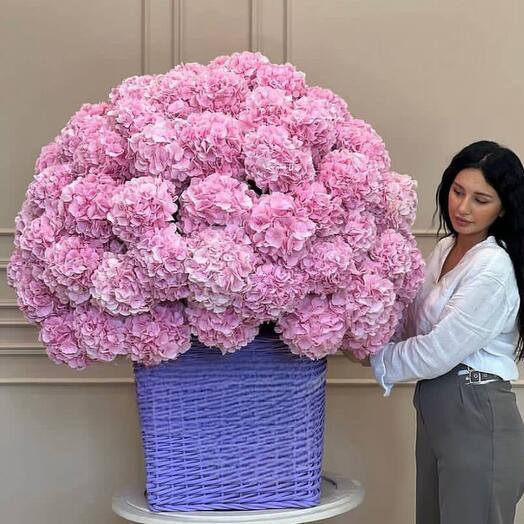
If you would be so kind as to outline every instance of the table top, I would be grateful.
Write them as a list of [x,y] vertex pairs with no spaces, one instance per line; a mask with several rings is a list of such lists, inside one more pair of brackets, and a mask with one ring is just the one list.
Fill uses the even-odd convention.
[[113,511],[120,516],[130,521],[145,524],[187,524],[191,523],[220,524],[238,524],[242,523],[255,524],[295,524],[311,522],[326,519],[347,512],[361,504],[364,497],[364,489],[358,481],[347,479],[334,473],[324,472],[322,478],[320,503],[315,507],[300,509],[289,509],[218,511],[166,512],[153,513],[149,510],[144,495],[142,486],[134,486],[123,488],[114,494],[112,502]]

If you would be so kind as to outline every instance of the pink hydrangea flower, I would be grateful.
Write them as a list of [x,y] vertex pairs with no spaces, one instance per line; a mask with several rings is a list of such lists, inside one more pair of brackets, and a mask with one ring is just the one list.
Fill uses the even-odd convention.
[[159,302],[168,301],[176,301],[189,296],[188,278],[185,269],[185,262],[188,255],[186,241],[177,231],[173,225],[166,228],[158,230],[141,240],[128,252],[128,256],[133,257],[149,278],[154,299]]
[[259,126],[255,131],[246,135],[243,149],[245,160],[246,178],[254,180],[257,187],[264,191],[279,192],[287,192],[291,190],[301,182],[305,183],[312,182],[315,176],[312,158],[310,153],[302,148],[302,143],[297,139],[291,137],[285,128],[274,126]]
[[[205,66],[195,63],[187,63],[178,65],[164,75],[158,75],[155,77],[154,86],[150,89],[149,98],[154,104],[157,115],[170,120],[186,119],[190,113],[202,113],[202,108],[198,102],[205,93],[212,89],[212,86],[204,81],[204,77],[208,77],[208,70]],[[217,81],[213,87],[218,88],[220,83]],[[205,103],[204,98],[200,102]]]
[[348,210],[345,223],[342,231],[344,240],[351,246],[355,258],[367,256],[367,253],[376,241],[378,232],[374,217],[370,212],[353,210]]
[[62,162],[62,152],[60,146],[57,142],[51,142],[51,143],[41,148],[41,152],[35,164],[35,172],[40,173],[49,167],[54,166]]
[[168,305],[156,305],[151,312],[133,316],[126,320],[126,342],[129,348],[129,353],[132,360],[147,365],[155,365],[168,360],[173,360],[191,348],[189,324],[187,324],[183,307],[179,302]]
[[191,235],[195,232],[206,228],[211,225],[233,225],[242,226],[246,218],[249,214],[257,198],[256,194],[248,188],[247,184],[224,174],[214,173],[202,179],[193,179],[190,185],[184,192],[180,200],[180,212],[178,217],[181,229],[185,235]]
[[353,330],[348,330],[343,339],[340,347],[353,353],[357,358],[362,359],[381,350],[384,346],[392,337],[395,330],[394,326],[398,323],[400,317],[395,307],[395,303],[386,309],[382,317],[374,324],[363,322],[355,324]]
[[410,232],[407,236],[407,249],[411,260],[409,273],[404,276],[402,284],[397,293],[397,297],[400,302],[398,304],[406,305],[412,302],[415,298],[419,288],[424,279],[425,273],[425,262],[421,252],[420,251],[417,246],[416,239]]
[[380,172],[385,172],[390,169],[391,161],[388,152],[382,139],[372,127],[372,126],[362,120],[352,118],[348,118],[338,123],[336,131],[337,135],[336,149],[346,149],[352,152],[360,153],[364,155],[371,161],[375,163]]
[[135,242],[144,237],[147,231],[162,229],[166,228],[173,219],[172,215],[177,211],[175,188],[170,182],[152,177],[143,177],[130,180],[116,190],[112,196],[110,209],[106,216],[112,226],[112,232],[122,240],[128,242]]
[[238,120],[231,116],[220,113],[205,112],[190,114],[187,119],[187,125],[181,129],[180,138],[184,148],[192,155],[192,176],[201,175],[208,175],[214,172],[231,175],[237,177],[241,177],[243,172],[241,161],[241,156],[243,136],[241,124]]
[[105,252],[99,265],[92,275],[91,279],[92,283],[91,292],[94,302],[110,314],[126,316],[149,311],[154,302],[152,294],[151,283],[145,272],[129,254],[116,254]]
[[313,242],[308,250],[307,254],[300,262],[300,268],[308,277],[310,290],[317,294],[330,294],[346,287],[350,278],[360,273],[357,268],[351,246],[340,237],[335,237],[332,239],[318,239]]
[[114,317],[97,308],[86,305],[82,305],[74,309],[73,316],[73,328],[74,334],[79,346],[90,360],[108,362],[113,360],[120,355],[126,355],[129,350],[126,337],[127,331],[126,323],[124,319],[119,317]]
[[118,187],[117,182],[108,175],[92,173],[84,177],[76,179],[62,189],[58,203],[58,214],[66,230],[71,234],[77,234],[90,238],[107,240],[113,235],[111,225],[108,220],[108,213],[111,207],[111,199]]
[[283,118],[290,114],[292,107],[292,97],[280,89],[276,89],[269,87],[258,87],[246,95],[245,108],[240,114],[238,118],[245,126],[247,130],[253,129],[260,125],[266,125],[279,126]]
[[393,228],[409,235],[411,227],[414,223],[416,215],[417,200],[417,196],[416,192],[417,182],[406,175],[402,175],[395,172],[390,172],[383,175],[383,189],[382,197],[377,207],[376,214],[378,218],[377,222],[383,228]]
[[210,68],[225,68],[243,77],[250,89],[254,87],[256,82],[258,72],[261,66],[264,66],[270,64],[269,59],[260,53],[243,52],[239,53],[234,53],[230,56],[219,56],[210,62]]
[[73,171],[78,174],[83,174],[91,172],[108,174],[118,179],[123,176],[126,165],[127,143],[126,139],[113,129],[109,118],[105,115],[93,115],[86,119],[75,131],[75,138],[80,138],[80,143],[76,144],[72,157],[71,164]]
[[265,86],[285,91],[289,95],[296,99],[305,96],[307,88],[305,81],[305,73],[298,71],[292,64],[264,64],[259,66],[257,70],[255,84],[258,86]]
[[80,346],[74,332],[74,315],[72,311],[68,311],[59,315],[48,317],[43,321],[39,335],[41,342],[45,345],[48,356],[57,364],[65,363],[70,367],[74,369],[82,369],[88,366],[92,362],[85,352]]
[[55,243],[63,233],[63,226],[61,221],[57,214],[50,210],[45,212],[39,217],[28,223],[23,232],[18,236],[17,243],[25,257],[26,254],[34,258],[41,260],[45,260],[45,253],[46,249]]
[[25,232],[26,228],[30,225],[33,220],[42,216],[44,212],[42,208],[34,204],[30,198],[27,198],[23,203],[21,209],[17,214],[15,218],[15,237],[14,242],[16,247],[19,247],[19,242],[21,235]]
[[307,215],[316,225],[316,235],[320,237],[330,236],[339,234],[347,229],[348,219],[348,212],[344,207],[341,197],[329,193],[321,182],[315,181],[311,183],[302,183],[294,188],[293,193],[295,200],[300,207],[304,209]]
[[158,118],[155,123],[146,125],[142,131],[133,135],[129,141],[129,149],[133,156],[130,166],[131,172],[137,176],[150,176],[159,177],[171,181],[178,187],[183,187],[183,183],[191,175],[191,157],[182,146],[179,139],[182,123],[177,123]]
[[348,106],[346,101],[329,89],[323,88],[318,86],[308,87],[307,93],[307,97],[310,98],[322,99],[326,100],[329,104],[335,108],[338,114],[338,119],[343,120],[343,119],[352,118],[348,110]]
[[62,164],[49,166],[38,173],[30,184],[27,191],[26,196],[31,205],[38,207],[43,210],[50,209],[58,211],[58,202],[62,189],[73,181],[75,177],[72,171],[70,164]]
[[112,89],[110,95],[110,105],[107,111],[107,115],[114,119],[116,128],[124,137],[128,138],[134,134],[141,131],[149,124],[154,123],[158,115],[159,108],[156,100],[154,99],[153,94],[156,90],[158,82],[157,76],[153,75],[146,75],[142,76],[134,76],[127,79],[118,86]]
[[226,228],[217,228],[209,227],[194,235],[188,242],[188,249],[189,255],[185,262],[192,299],[211,311],[220,313],[230,306],[241,306],[242,295],[251,287],[250,276],[254,269],[256,257],[251,242],[242,229],[233,227]]
[[386,275],[393,284],[398,295],[402,292],[406,285],[409,287],[410,273],[413,271],[419,271],[423,265],[423,261],[420,253],[416,247],[414,240],[406,239],[402,234],[390,229],[384,231],[378,238],[376,242],[371,249],[369,255],[371,259],[378,265],[377,270],[379,274]]
[[306,253],[307,242],[315,234],[315,224],[307,216],[304,209],[298,206],[292,197],[283,193],[276,192],[269,195],[263,195],[254,207],[247,225],[247,229],[256,248],[263,255],[274,261],[283,260],[285,264],[292,268]]
[[56,295],[64,303],[69,303],[76,305],[86,302],[90,297],[91,275],[100,262],[103,250],[101,242],[86,242],[77,236],[63,236],[55,243],[47,248],[45,254],[45,269],[42,274],[42,280]]
[[193,334],[198,337],[198,340],[206,346],[219,348],[223,354],[235,351],[246,345],[254,339],[258,332],[258,328],[259,322],[252,319],[246,319],[241,313],[237,312],[234,308],[230,307],[220,312],[211,311],[194,302],[190,302],[187,307],[186,311],[191,327]]
[[232,115],[236,115],[243,109],[245,99],[249,91],[247,83],[243,77],[224,68],[217,67],[209,70],[206,70],[195,78],[189,99],[189,105],[195,108],[200,112],[208,111]]
[[248,317],[255,318],[261,322],[278,320],[283,314],[295,310],[299,303],[306,295],[309,285],[307,274],[295,268],[291,269],[279,264],[266,262],[257,266],[254,272],[250,277],[251,287],[244,293],[242,305]]
[[87,103],[82,105],[80,109],[71,117],[66,126],[62,129],[60,134],[55,140],[60,147],[60,151],[62,156],[62,160],[71,161],[78,146],[82,144],[83,134],[83,129],[88,126],[91,119],[105,115],[108,108],[108,104],[104,102],[95,104]]
[[337,293],[333,298],[336,303],[345,307],[348,330],[345,335],[342,346],[354,353],[358,358],[362,358],[368,354],[378,351],[392,336],[396,325],[399,319],[398,310],[394,307],[395,301],[395,289],[391,281],[369,270],[360,278],[356,278],[351,281],[351,286],[346,290]]
[[44,283],[41,279],[41,276],[43,271],[42,267],[35,263],[24,259],[19,249],[15,249],[7,268],[7,280],[9,285],[16,289],[17,293],[17,303],[29,322],[35,324],[40,323],[47,318],[63,312],[67,309]]
[[281,336],[282,340],[288,345],[293,353],[313,359],[318,359],[330,354],[334,354],[340,346],[346,330],[346,324],[343,308],[333,303],[329,297],[310,294],[303,299],[294,312],[284,315],[279,321],[275,329]]
[[380,200],[381,177],[374,164],[370,162],[366,156],[360,153],[351,153],[345,150],[329,152],[320,163],[318,178],[326,187],[331,194],[341,197],[347,209],[362,210],[371,205],[377,205]]
[[295,136],[304,144],[311,149],[312,156],[316,167],[322,157],[328,153],[334,145],[336,140],[336,127],[341,119],[338,108],[322,98],[304,96],[294,102],[293,109],[288,116],[283,118],[286,126],[294,137]]

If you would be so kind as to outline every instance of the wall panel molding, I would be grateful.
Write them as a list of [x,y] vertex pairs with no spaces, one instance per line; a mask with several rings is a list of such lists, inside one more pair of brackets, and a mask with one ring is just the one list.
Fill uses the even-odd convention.
[[172,0],[171,28],[172,28],[171,42],[172,58],[172,68],[183,62],[183,0]]
[[[47,385],[74,386],[97,385],[134,385],[135,382],[133,377],[97,378],[85,378],[23,377],[10,377],[6,378],[0,378],[0,385],[8,386],[11,385]],[[380,387],[378,383],[373,379],[327,379],[326,383],[328,387]],[[411,388],[415,387],[416,381],[397,383],[394,387]],[[519,389],[524,387],[524,380],[520,380],[512,383],[513,388]]]
[[283,27],[284,31],[283,44],[284,49],[283,50],[284,62],[293,62],[292,43],[292,0],[284,0],[284,16]]
[[261,32],[262,34],[261,25],[261,16],[262,0],[250,0],[250,52],[259,52],[261,49]]
[[18,305],[15,299],[11,300],[5,299],[4,300],[0,300],[0,310],[4,309],[18,309]]
[[23,319],[0,319],[0,328],[3,327],[34,327],[34,325]]
[[20,349],[0,348],[0,357],[25,357],[30,356],[34,357],[47,356],[43,347],[39,349]]
[[0,351],[19,350],[34,349],[43,350],[43,345],[38,342],[8,342],[2,341],[0,344]]
[[9,377],[7,378],[0,378],[0,385],[58,385],[67,386],[102,385],[113,385],[130,384],[134,385],[134,378],[76,378],[32,377]]
[[150,54],[151,48],[151,5],[150,0],[141,0],[141,75],[149,74],[150,70],[150,64],[151,58]]

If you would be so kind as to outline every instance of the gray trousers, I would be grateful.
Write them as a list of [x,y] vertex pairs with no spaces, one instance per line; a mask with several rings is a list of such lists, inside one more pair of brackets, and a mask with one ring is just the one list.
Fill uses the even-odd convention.
[[417,465],[416,486],[416,524],[514,524],[516,505],[524,492],[524,427],[510,383],[506,381],[498,381],[485,384],[466,384],[464,376],[457,376],[457,368],[435,379],[419,381],[416,386],[413,402],[417,412],[416,460]]

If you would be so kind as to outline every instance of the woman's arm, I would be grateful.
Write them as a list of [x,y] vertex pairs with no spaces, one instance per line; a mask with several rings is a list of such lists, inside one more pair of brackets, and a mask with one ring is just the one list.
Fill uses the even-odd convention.
[[442,375],[460,363],[464,358],[480,349],[501,332],[507,320],[509,308],[505,286],[500,280],[489,274],[482,274],[470,278],[460,286],[445,307],[441,318],[429,334],[414,336],[401,342],[391,342],[376,354],[371,356],[371,364],[376,377],[385,390],[385,396],[389,395],[393,384],[410,379],[429,379]]

